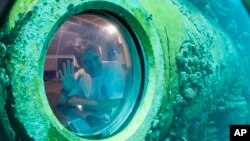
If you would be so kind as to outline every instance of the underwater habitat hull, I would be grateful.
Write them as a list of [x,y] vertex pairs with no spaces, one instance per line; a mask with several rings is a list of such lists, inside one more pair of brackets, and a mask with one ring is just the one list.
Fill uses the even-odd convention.
[[[2,82],[0,86],[1,130],[5,130],[3,137],[12,140],[16,139],[27,140],[73,140],[87,140],[74,135],[61,125],[50,108],[45,92],[43,74],[45,59],[49,44],[51,39],[62,23],[74,15],[92,10],[107,12],[121,20],[136,36],[134,37],[143,51],[144,60],[141,60],[145,67],[145,76],[141,92],[141,99],[137,104],[138,106],[127,125],[117,133],[103,140],[166,140],[170,139],[183,140],[198,140],[205,137],[207,141],[219,139],[217,130],[223,130],[215,124],[220,123],[225,126],[231,122],[225,115],[232,117],[231,119],[237,119],[236,123],[244,123],[249,115],[247,111],[247,103],[238,86],[244,83],[245,67],[236,68],[247,62],[237,54],[235,43],[231,39],[217,24],[210,21],[195,7],[190,2],[183,0],[171,0],[167,1],[157,0],[152,1],[148,0],[127,1],[119,0],[77,0],[73,1],[65,0],[61,1],[33,0],[16,0],[2,28],[3,32],[3,37],[1,41],[1,62],[0,60]],[[215,117],[215,113],[225,119],[223,123]],[[225,90],[226,86],[234,87],[234,92]],[[237,113],[227,112],[236,109]]]

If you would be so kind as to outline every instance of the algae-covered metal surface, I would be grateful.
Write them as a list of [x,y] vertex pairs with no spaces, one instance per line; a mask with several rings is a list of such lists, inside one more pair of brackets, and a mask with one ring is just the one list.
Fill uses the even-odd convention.
[[[7,108],[1,107],[1,114],[7,118],[6,109],[10,123],[3,128],[12,128],[8,135],[15,134],[17,139],[30,140],[88,140],[76,136],[61,125],[50,108],[46,97],[43,79],[43,68],[48,47],[51,39],[61,24],[74,15],[91,10],[102,10],[113,15],[122,21],[136,37],[143,52],[145,68],[145,80],[141,100],[138,104],[138,108],[128,124],[112,136],[100,140],[144,140],[148,141],[155,140],[201,140],[222,140],[228,133],[227,129],[222,129],[218,124],[225,118],[224,126],[234,123],[245,123],[249,114],[249,101],[245,100],[249,97],[248,84],[249,80],[246,76],[247,70],[245,66],[246,58],[241,58],[238,50],[241,46],[233,41],[231,37],[215,22],[206,17],[202,11],[195,6],[199,1],[192,2],[184,0],[171,0],[167,1],[157,0],[152,1],[148,0],[125,1],[121,0],[57,0],[53,1],[47,0],[32,0],[25,2],[17,0],[13,7],[3,27],[4,35],[0,50],[8,55],[1,55],[1,82],[10,80],[9,87],[5,87],[7,83],[1,85],[1,105],[5,103],[5,94],[10,95]],[[231,119],[226,117],[217,118],[215,114],[228,115]],[[226,131],[224,135],[218,137],[218,130]],[[231,112],[235,108],[238,114]],[[0,121],[4,123],[4,117]]]
[[[12,24],[6,24],[5,30],[6,28],[5,37],[7,38],[6,42],[10,55],[7,60],[7,69],[11,82],[13,98],[15,102],[14,107],[14,113],[15,120],[21,125],[13,125],[16,126],[20,126],[25,129],[21,131],[16,129],[16,132],[23,134],[25,138],[39,140],[58,140],[60,139],[71,140],[81,139],[64,128],[54,116],[49,106],[45,95],[43,83],[43,67],[48,43],[55,32],[64,21],[75,14],[91,9],[100,9],[109,10],[109,7],[113,7],[112,12],[116,13],[119,17],[124,19],[136,32],[144,48],[148,60],[149,60],[147,76],[147,86],[143,92],[148,93],[144,96],[147,100],[142,101],[139,107],[138,114],[136,114],[130,124],[121,132],[114,136],[109,138],[111,140],[120,140],[121,138],[134,140],[133,139],[141,139],[146,133],[145,129],[149,128],[154,115],[155,115],[160,104],[161,95],[163,94],[163,87],[164,81],[160,81],[164,79],[163,74],[164,70],[162,65],[163,63],[161,47],[156,30],[154,28],[151,22],[146,20],[148,15],[145,10],[141,7],[140,3],[130,3],[119,1],[115,2],[111,1],[105,1],[93,2],[89,1],[85,2],[77,1],[37,1],[30,5],[23,18],[19,20],[21,25],[15,25],[15,27],[20,27],[19,30],[12,28]],[[16,38],[12,39],[8,36],[15,35]],[[154,93],[158,93],[160,96],[154,96]],[[156,108],[152,108],[152,105],[156,105]],[[21,82],[23,83],[20,85],[15,85]],[[160,82],[158,86],[155,82]]]

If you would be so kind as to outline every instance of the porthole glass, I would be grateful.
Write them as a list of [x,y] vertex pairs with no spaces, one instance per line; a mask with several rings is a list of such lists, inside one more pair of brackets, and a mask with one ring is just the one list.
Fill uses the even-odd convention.
[[133,114],[132,113],[136,110],[135,106],[138,101],[142,78],[142,67],[138,51],[131,36],[124,26],[114,17],[102,12],[88,12],[74,16],[66,21],[56,32],[49,45],[45,62],[44,71],[44,80],[47,98],[54,114],[65,127],[77,135],[86,138],[104,138],[112,135],[124,128]]

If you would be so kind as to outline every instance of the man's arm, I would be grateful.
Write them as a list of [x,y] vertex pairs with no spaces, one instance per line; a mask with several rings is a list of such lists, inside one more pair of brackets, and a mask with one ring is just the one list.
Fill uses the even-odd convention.
[[111,112],[111,109],[117,107],[118,107],[122,100],[123,99],[117,99],[101,100],[92,100],[80,98],[74,97],[71,98],[69,98],[68,101],[69,104],[76,105],[76,104],[83,105],[85,109],[86,108],[98,111],[107,113]]
[[66,101],[70,104],[73,105],[84,105],[82,106],[89,105],[94,105],[92,106],[97,105],[97,102],[93,100],[85,99],[74,96],[70,98]]
[[89,108],[94,110],[103,112],[108,113],[110,113],[112,109],[113,108],[118,107],[122,101],[122,99],[109,99],[107,100],[100,100],[96,101],[97,103],[97,105],[86,105],[85,108]]

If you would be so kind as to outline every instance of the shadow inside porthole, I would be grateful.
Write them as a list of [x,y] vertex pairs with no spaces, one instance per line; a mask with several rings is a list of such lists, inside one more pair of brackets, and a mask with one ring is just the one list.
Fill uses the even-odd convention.
[[52,110],[62,125],[69,130],[80,137],[95,138],[104,138],[112,135],[123,127],[125,122],[132,112],[138,98],[141,84],[142,72],[139,56],[135,45],[126,28],[113,17],[105,13],[93,13],[90,12],[74,16],[65,22],[56,32],[49,45],[44,67],[44,79],[47,98]]

